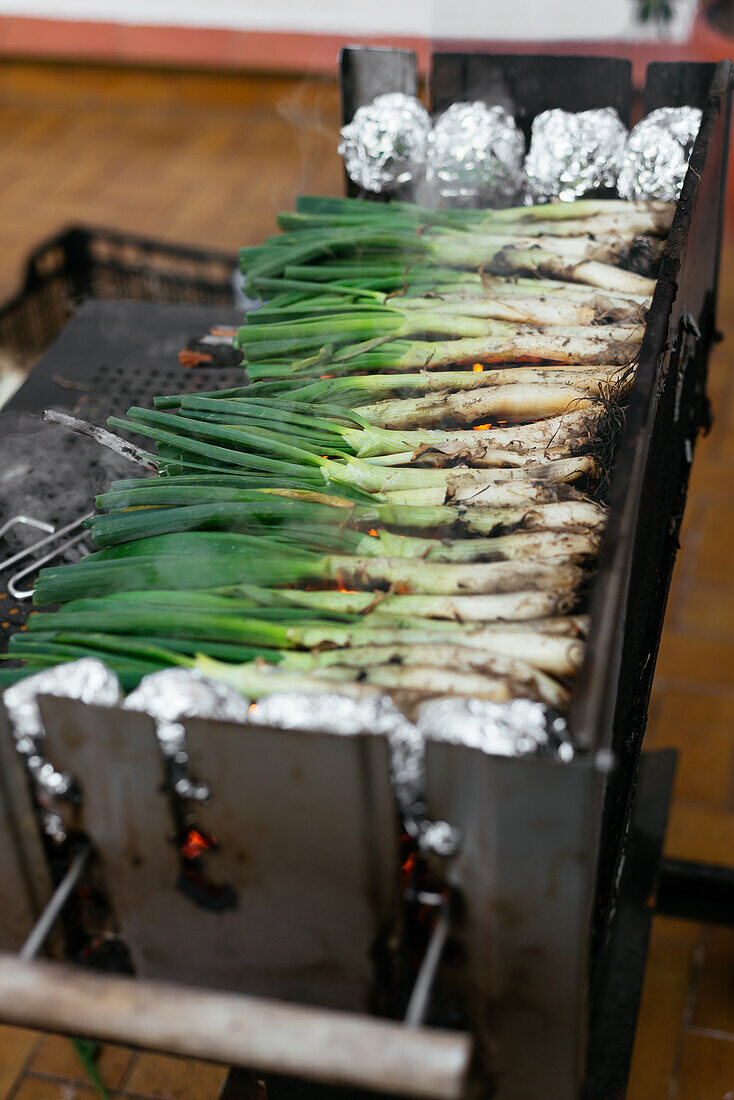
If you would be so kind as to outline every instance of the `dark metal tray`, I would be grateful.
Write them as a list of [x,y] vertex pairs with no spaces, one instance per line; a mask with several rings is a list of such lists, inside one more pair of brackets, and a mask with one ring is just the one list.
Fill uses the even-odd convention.
[[[181,367],[177,353],[194,337],[198,338],[212,326],[235,327],[243,315],[232,307],[163,305],[148,303],[87,301],[30,373],[26,382],[0,413],[0,524],[19,511],[54,524],[58,529],[92,510],[94,497],[114,478],[143,474],[141,468],[116,458],[93,441],[41,423],[43,408],[61,408],[101,426],[111,414],[121,415],[132,404],[151,405],[155,394],[201,391],[236,385],[243,381],[242,367]],[[6,594],[7,573],[0,576],[0,652],[5,651],[9,634],[23,627],[31,610],[30,601],[17,602]],[[11,541],[0,544],[0,561],[22,543]],[[28,531],[26,541],[42,535]],[[7,477],[16,469],[18,477]]]

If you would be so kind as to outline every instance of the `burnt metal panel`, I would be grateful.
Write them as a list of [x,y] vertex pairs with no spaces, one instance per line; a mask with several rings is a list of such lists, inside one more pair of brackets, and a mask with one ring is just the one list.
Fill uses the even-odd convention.
[[174,822],[167,798],[162,789],[165,775],[152,721],[148,716],[129,711],[87,705],[77,700],[40,696],[39,703],[46,732],[45,753],[57,769],[71,773],[81,789],[83,802],[75,807],[59,807],[69,830],[86,832],[93,844],[101,877],[111,901],[119,929],[129,949],[135,970],[140,976],[184,978],[186,973],[168,973],[173,949],[181,953],[176,969],[186,968],[188,937],[187,912],[176,889],[180,864],[174,840]]
[[601,935],[609,913],[617,868],[623,850],[652,681],[696,438],[708,415],[705,387],[708,353],[715,334],[715,308],[724,176],[728,151],[731,63],[718,64],[664,254],[626,414],[626,425],[611,479],[609,519],[601,545],[597,577],[591,593],[589,643],[569,714],[570,727],[582,745],[611,748],[617,764],[606,790],[598,886],[597,933]]
[[460,827],[463,837],[459,854],[449,861],[436,860],[436,869],[457,892],[456,913],[446,957],[456,961],[444,965],[437,982],[442,990],[455,990],[466,1002],[472,1027],[484,1056],[483,1070],[493,1080],[498,1100],[518,1100],[541,1095],[553,1100],[565,1100],[576,1095],[582,1078],[586,1022],[589,918],[594,886],[597,805],[602,776],[588,760],[565,764],[537,759],[512,759],[489,756],[478,749],[452,744],[428,743],[426,756],[428,816]]
[[434,54],[430,87],[433,111],[443,111],[455,101],[481,100],[490,105],[500,104],[510,111],[528,138],[533,119],[543,111],[554,108],[576,111],[611,106],[615,108],[625,124],[629,124],[632,98],[631,64],[628,60],[603,57],[586,57],[448,52]]
[[88,833],[96,848],[115,913],[138,975],[277,997],[338,1008],[365,1009],[373,1003],[380,943],[386,944],[395,919],[398,880],[398,824],[390,782],[386,741],[379,737],[341,737],[198,720],[186,725],[192,772],[212,788],[212,804],[195,808],[196,827],[217,838],[217,847],[184,870],[174,839],[179,818],[163,785],[165,771],[150,718],[133,712],[85,706],[74,700],[41,699],[48,757],[58,769],[70,771],[82,788],[83,804],[69,824]]
[[0,701],[0,913],[0,951],[16,951],[20,949],[52,892],[51,881],[41,840],[38,822],[31,797],[27,773],[18,755],[5,708]]
[[708,62],[654,62],[647,66],[645,87],[643,94],[643,111],[645,115],[661,107],[695,106],[701,108],[705,107],[716,69],[716,64]]
[[386,942],[395,919],[398,882],[398,823],[390,782],[386,740],[377,736],[341,736],[192,720],[186,726],[192,773],[212,789],[211,803],[196,810],[197,824],[218,838],[218,848],[205,857],[206,873],[236,890],[237,908],[220,914],[198,910],[190,924],[209,945],[202,951],[201,979],[210,985],[227,986],[301,1002],[358,1010],[368,1008],[374,1001],[375,970],[380,941]]

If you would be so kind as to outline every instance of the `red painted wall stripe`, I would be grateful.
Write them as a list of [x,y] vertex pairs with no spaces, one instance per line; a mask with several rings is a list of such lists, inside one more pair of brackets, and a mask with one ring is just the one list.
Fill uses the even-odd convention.
[[[397,46],[417,51],[421,73],[425,73],[432,50],[481,50],[512,53],[535,52],[629,57],[633,62],[635,84],[644,83],[644,67],[651,61],[711,58],[712,49],[702,49],[700,16],[691,42],[683,45],[623,42],[489,42],[433,41],[418,37],[379,36],[375,37],[235,30],[223,28],[142,25],[89,21],[72,21],[0,15],[0,56],[90,62],[139,64],[174,67],[335,74],[338,49],[347,44]],[[726,46],[719,56],[727,56]]]

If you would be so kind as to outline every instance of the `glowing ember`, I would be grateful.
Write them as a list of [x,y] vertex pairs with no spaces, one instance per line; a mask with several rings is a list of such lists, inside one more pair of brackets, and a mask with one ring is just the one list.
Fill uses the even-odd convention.
[[475,363],[472,367],[472,371],[475,372],[483,372],[484,370],[484,365],[480,363]]
[[403,886],[407,886],[410,882],[417,866],[417,851],[411,851],[403,863],[401,867],[400,875]]
[[473,430],[478,431],[483,430],[487,430],[491,429],[492,425],[488,423],[480,425],[473,426]]
[[206,834],[193,827],[189,831],[181,847],[181,855],[186,860],[194,860],[205,852],[210,850],[217,845],[217,841],[216,837]]
[[376,529],[373,528],[368,531],[369,536],[378,537],[378,533]]
[[178,357],[180,365],[186,368],[190,368],[204,364],[208,364],[213,362],[213,357],[207,353],[186,349],[180,351]]

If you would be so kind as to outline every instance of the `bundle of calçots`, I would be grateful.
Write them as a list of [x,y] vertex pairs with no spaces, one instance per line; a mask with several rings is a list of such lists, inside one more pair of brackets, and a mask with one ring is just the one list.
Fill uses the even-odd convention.
[[195,667],[232,684],[254,699],[278,690],[335,691],[356,696],[385,691],[410,714],[426,699],[448,694],[504,701],[523,695],[562,710],[584,651],[583,600],[606,516],[598,492],[624,395],[629,387],[673,207],[660,203],[585,201],[508,211],[430,210],[415,206],[305,197],[280,222],[283,233],[240,254],[248,292],[267,300],[236,334],[251,384],[208,394],[161,397],[153,410],[134,408],[110,425],[155,442],[158,477],[119,481],[96,501],[99,512],[89,524],[98,551],[78,565],[43,570],[36,588],[37,605],[61,604],[59,611],[33,615],[27,632],[12,637],[9,656],[26,660],[28,670],[93,653],[106,661],[129,688],[144,674],[172,664]]

